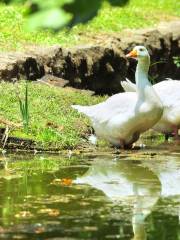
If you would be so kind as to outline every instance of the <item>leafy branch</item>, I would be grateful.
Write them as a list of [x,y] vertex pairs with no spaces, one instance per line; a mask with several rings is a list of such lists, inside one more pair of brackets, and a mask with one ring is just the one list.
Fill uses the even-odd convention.
[[178,56],[174,56],[173,59],[174,64],[178,67],[176,68],[180,68],[180,57]]
[[90,0],[92,1],[84,0],[48,0],[44,1],[40,0],[3,0],[4,3],[9,4],[13,3],[14,4],[22,4],[26,5],[27,9],[26,13],[27,21],[26,25],[28,30],[49,29],[54,31],[58,31],[65,27],[72,27],[79,23],[85,23],[95,17],[102,6],[103,2],[109,2],[113,6],[117,6],[121,7],[125,5],[130,0]]

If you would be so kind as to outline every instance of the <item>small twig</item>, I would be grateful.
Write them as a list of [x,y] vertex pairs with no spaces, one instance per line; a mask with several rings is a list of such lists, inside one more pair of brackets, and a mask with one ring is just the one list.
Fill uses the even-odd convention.
[[6,127],[2,137],[1,141],[3,144],[3,150],[7,142],[9,135],[10,131],[10,127],[12,129],[14,128],[18,128],[22,127],[22,124],[18,124],[8,120],[1,117],[0,119],[0,123],[6,125]]
[[7,125],[4,133],[2,137],[2,140],[1,140],[3,144],[3,150],[5,146],[9,136],[9,128]]

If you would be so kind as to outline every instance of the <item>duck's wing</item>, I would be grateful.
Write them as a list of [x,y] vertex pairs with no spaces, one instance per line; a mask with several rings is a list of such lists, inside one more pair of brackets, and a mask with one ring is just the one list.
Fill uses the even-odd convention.
[[176,80],[167,80],[160,82],[156,84],[153,86],[155,90],[161,99],[164,105],[169,106],[175,106],[180,105],[180,81]]
[[78,110],[79,112],[83,113],[91,119],[92,121],[102,123],[107,121],[115,116],[122,114],[123,119],[126,115],[128,115],[133,110],[137,100],[137,94],[135,93],[120,93],[114,95],[103,102],[92,106],[88,106],[72,105],[73,108]]
[[125,92],[136,92],[136,85],[133,83],[127,78],[126,77],[126,81],[121,81],[120,83]]

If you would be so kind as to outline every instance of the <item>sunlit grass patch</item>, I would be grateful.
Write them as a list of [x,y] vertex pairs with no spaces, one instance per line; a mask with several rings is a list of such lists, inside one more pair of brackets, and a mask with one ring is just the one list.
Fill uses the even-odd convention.
[[[28,133],[24,133],[23,127],[15,129],[11,133],[11,135],[15,135],[17,137],[29,138],[34,140],[39,144],[37,145],[46,148],[51,147],[60,149],[67,148],[72,148],[76,146],[81,143],[82,137],[87,131],[87,127],[89,123],[88,119],[81,115],[71,108],[71,104],[79,104],[86,105],[95,104],[103,100],[103,97],[92,97],[87,93],[74,90],[66,88],[67,89],[62,89],[41,84],[29,83],[29,129]],[[7,119],[16,123],[21,123],[21,114],[19,108],[19,101],[14,90],[15,86],[10,83],[1,83],[0,86],[1,93],[0,110],[0,114],[3,118]],[[24,91],[24,86],[25,82],[21,82],[19,87],[20,91]]]

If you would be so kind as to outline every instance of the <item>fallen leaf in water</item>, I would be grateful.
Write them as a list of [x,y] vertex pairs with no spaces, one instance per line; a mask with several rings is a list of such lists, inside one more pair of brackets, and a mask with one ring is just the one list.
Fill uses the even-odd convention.
[[69,197],[67,196],[60,195],[62,196],[57,195],[59,196],[51,196],[50,201],[52,203],[69,203],[70,201]]
[[50,216],[53,216],[54,217],[59,215],[60,213],[61,212],[57,209],[50,209],[46,208],[48,209],[41,209],[37,212],[40,214],[46,214]]
[[87,202],[83,201],[85,202],[81,201],[80,204],[82,206],[89,206],[90,204],[91,203]]
[[65,178],[61,180],[61,184],[65,186],[68,186],[72,184],[72,179],[66,178]]
[[61,179],[54,179],[51,184],[55,185],[70,186],[72,183],[72,179],[68,178],[65,178]]
[[99,229],[95,226],[84,226],[84,230],[87,231],[97,231]]
[[29,218],[33,217],[33,214],[29,211],[21,211],[14,216],[17,218]]
[[19,234],[13,234],[13,240],[21,240],[25,239],[25,235]]

